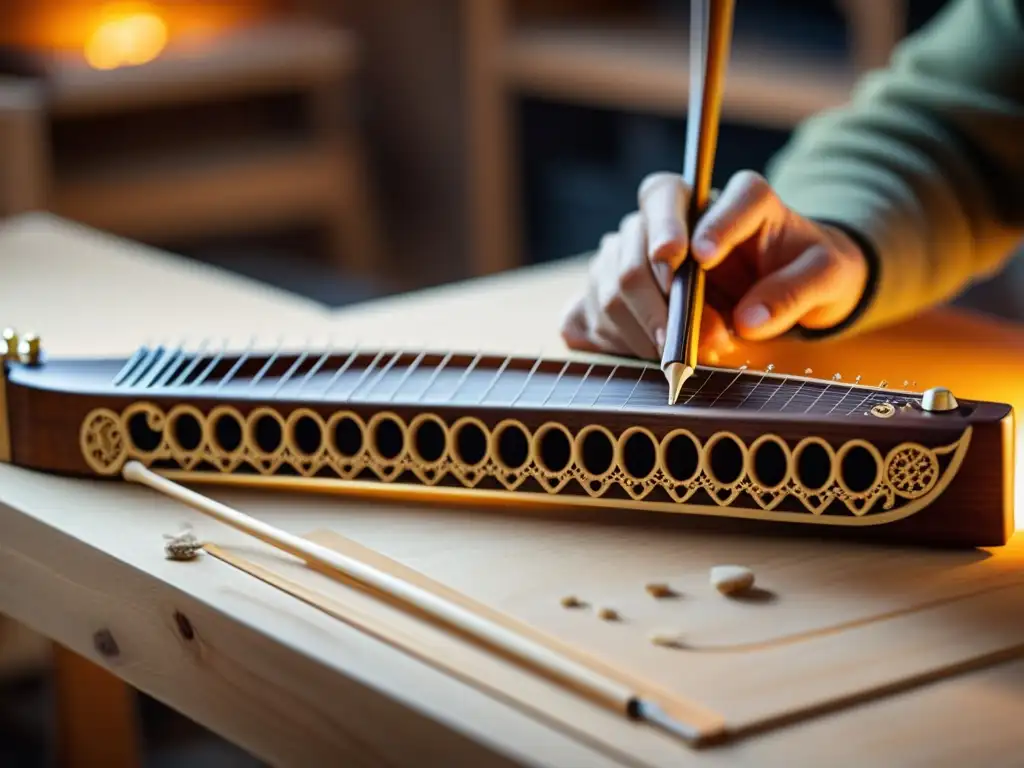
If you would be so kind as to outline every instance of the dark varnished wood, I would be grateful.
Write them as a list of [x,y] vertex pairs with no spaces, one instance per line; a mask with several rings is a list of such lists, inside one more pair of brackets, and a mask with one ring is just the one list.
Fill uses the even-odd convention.
[[[205,413],[229,403],[244,416],[268,404],[285,417],[298,408],[308,409],[326,420],[340,409],[355,412],[365,421],[385,410],[407,423],[427,410],[450,424],[467,415],[478,419],[489,429],[511,416],[533,432],[554,419],[574,433],[588,425],[601,424],[616,436],[632,427],[644,427],[657,439],[684,427],[704,442],[718,431],[729,431],[748,445],[766,432],[780,437],[791,447],[807,436],[817,436],[835,447],[856,437],[868,441],[883,453],[908,440],[934,448],[955,442],[969,425],[973,431],[970,448],[952,484],[928,507],[900,521],[862,528],[814,526],[813,535],[876,539],[923,544],[989,546],[1005,544],[1012,526],[1012,442],[1008,439],[1013,410],[999,403],[963,402],[957,412],[933,415],[920,410],[918,395],[846,383],[778,377],[765,372],[701,369],[688,383],[676,407],[666,405],[666,384],[658,368],[465,354],[399,352],[251,354],[242,355],[142,349],[127,365],[125,360],[54,360],[37,367],[9,364],[7,390],[14,463],[27,468],[76,476],[93,475],[81,454],[78,431],[87,413],[100,406],[117,411],[143,400],[166,410],[185,402]],[[883,401],[910,407],[885,420],[869,414],[869,408]],[[765,527],[748,520],[723,523],[752,530]],[[586,495],[573,481],[561,493]],[[655,490],[648,500],[671,501],[667,494]],[[543,491],[531,478],[519,490]],[[502,490],[496,480],[480,484],[480,488]],[[409,472],[402,482],[416,482]]]

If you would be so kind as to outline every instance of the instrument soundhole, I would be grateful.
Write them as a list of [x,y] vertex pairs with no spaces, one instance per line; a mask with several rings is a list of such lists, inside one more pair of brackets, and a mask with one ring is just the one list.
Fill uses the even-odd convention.
[[551,473],[558,473],[567,468],[571,459],[572,445],[569,437],[562,429],[548,428],[540,433],[537,440],[538,452],[538,459],[544,469]]
[[319,452],[323,439],[322,431],[316,420],[309,416],[303,416],[295,421],[293,428],[293,438],[295,447],[305,455],[312,456]]
[[421,459],[427,463],[433,463],[439,461],[444,455],[446,447],[446,436],[444,428],[438,422],[431,420],[424,420],[417,427],[414,437],[416,452]]
[[199,422],[193,415],[186,413],[177,416],[174,420],[172,427],[175,440],[180,447],[187,451],[194,451],[199,447],[202,441],[202,428]]
[[475,467],[485,460],[487,453],[487,437],[483,430],[476,424],[471,422],[464,422],[458,430],[455,442],[456,453],[461,462],[471,467]]
[[529,439],[521,426],[509,425],[502,429],[499,435],[497,448],[500,461],[509,469],[518,469],[527,463],[529,456]]
[[242,443],[243,435],[243,430],[241,424],[236,417],[226,414],[219,417],[214,424],[213,429],[214,439],[218,447],[222,450],[230,453],[236,451]]
[[684,483],[692,480],[697,473],[699,466],[700,456],[698,448],[693,439],[687,435],[681,434],[673,437],[667,442],[664,448],[663,458],[664,468],[674,481]]
[[357,456],[363,448],[363,432],[358,423],[352,417],[345,417],[338,420],[334,427],[334,448],[343,456],[349,458]]
[[775,488],[781,485],[787,476],[788,468],[788,458],[781,445],[772,441],[766,441],[757,446],[754,456],[754,472],[757,482],[766,488]]
[[393,418],[382,418],[377,424],[373,434],[374,445],[379,455],[388,460],[392,460],[400,456],[404,449],[404,438],[402,430],[398,423]]
[[822,489],[831,480],[831,458],[824,446],[816,443],[809,443],[804,446],[800,453],[797,465],[797,473],[801,484],[811,491]]
[[588,433],[583,440],[581,461],[585,470],[592,475],[601,476],[611,468],[614,456],[614,446],[606,434],[597,430]]
[[729,436],[724,436],[713,445],[709,458],[711,474],[722,484],[730,484],[738,480],[743,471],[743,451],[737,440]]
[[655,470],[657,462],[657,448],[651,437],[641,432],[636,432],[627,439],[623,447],[623,456],[624,468],[630,477],[639,480],[645,479]]
[[137,413],[130,418],[128,422],[129,434],[133,445],[141,451],[146,452],[154,451],[161,445],[163,437],[161,432],[150,428],[146,413]]
[[871,488],[877,480],[880,469],[877,462],[870,452],[864,447],[857,445],[848,450],[843,458],[840,470],[844,483],[849,490],[855,493],[861,493]]
[[257,420],[253,434],[253,438],[259,450],[265,453],[274,453],[281,445],[283,437],[281,425],[278,420],[268,415],[264,415]]

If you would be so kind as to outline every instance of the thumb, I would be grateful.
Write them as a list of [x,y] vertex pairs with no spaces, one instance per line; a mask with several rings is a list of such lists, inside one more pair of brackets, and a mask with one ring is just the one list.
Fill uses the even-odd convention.
[[796,325],[810,312],[837,301],[837,292],[842,290],[839,259],[833,250],[821,245],[816,245],[803,252],[799,257],[782,268],[766,276],[754,285],[736,306],[733,322],[737,333],[743,338],[754,341],[763,340],[781,335]]

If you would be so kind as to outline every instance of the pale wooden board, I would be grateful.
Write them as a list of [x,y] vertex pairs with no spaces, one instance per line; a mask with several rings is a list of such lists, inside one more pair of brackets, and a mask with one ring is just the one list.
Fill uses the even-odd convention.
[[[495,752],[523,764],[564,766],[621,763],[569,732],[448,677],[220,562],[173,564],[162,558],[162,537],[187,519],[204,535],[228,546],[244,543],[224,529],[143,490],[70,482],[0,466],[0,609],[96,660],[202,723],[278,765],[308,765],[340,760],[356,765],[417,755],[429,759],[503,764]],[[586,263],[555,265],[332,313],[271,289],[40,215],[0,225],[0,311],[3,319],[41,331],[51,351],[76,354],[126,352],[143,337],[198,337],[226,328],[242,343],[251,330],[270,345],[281,331],[301,337],[366,340],[395,345],[415,336],[435,348],[472,346],[500,351],[562,350],[556,327],[563,308],[582,285]],[[665,765],[1015,765],[1024,746],[1024,663],[1013,662],[830,714],[707,753],[675,752]],[[1022,402],[1024,334],[1018,329],[941,311],[879,334],[835,344],[767,346],[745,351],[757,365],[771,358],[784,371],[841,369],[848,380],[860,365],[865,377],[917,378],[950,384],[958,394]],[[589,531],[602,525],[619,528],[621,556],[643,561],[647,551],[630,532],[635,523],[594,521],[574,514],[539,529],[527,525],[535,513],[491,516],[429,506],[401,508],[333,498],[217,492],[217,497],[293,533],[332,528],[420,568],[432,547],[455,559],[473,551],[481,537],[521,529],[540,549],[553,530],[585,547]],[[170,617],[175,608],[189,612],[213,658],[183,650]],[[113,626],[128,650],[120,662],[108,663],[91,652],[91,632]],[[1003,613],[1024,615],[1024,601],[1006,599]],[[794,543],[800,558],[817,552],[815,541]],[[735,551],[728,547],[715,555],[733,561]]]
[[533,674],[524,674],[520,667],[441,628],[434,626],[363,590],[309,570],[305,564],[258,543],[226,547],[207,545],[212,556],[279,589],[372,636],[523,711],[551,722],[582,741],[598,747],[610,756],[627,764],[640,766],[670,764],[686,752],[686,747],[674,738],[581,699],[577,694]]
[[[991,554],[903,551],[821,543],[815,553],[792,541],[732,537],[637,525],[628,532],[596,520],[567,525],[537,516],[516,519],[514,528],[494,513],[478,513],[475,533],[448,538],[443,530],[421,529],[420,546],[403,552],[400,561],[490,609],[522,622],[618,673],[639,691],[655,693],[682,706],[694,701],[722,714],[731,729],[744,730],[770,721],[957,671],[960,667],[1022,651],[1024,615],[1006,615],[1005,604],[1024,602],[1024,546],[1019,542]],[[709,586],[707,573],[725,555],[754,568],[763,591],[751,600],[726,599]],[[675,631],[699,650],[666,649],[650,644],[649,635],[661,631]],[[650,582],[666,582],[678,591],[679,598],[655,600],[643,588]],[[588,610],[566,610],[559,602],[567,594],[578,595],[593,607]],[[605,605],[621,612],[622,621],[602,622],[594,610]],[[347,552],[328,530],[311,537],[321,543]],[[344,587],[320,583],[327,597]],[[286,575],[301,584],[315,574]],[[386,543],[373,545],[378,552],[393,549]]]
[[302,345],[328,323],[332,313],[321,305],[207,265],[178,258],[42,214],[34,214],[0,223],[0,326],[39,333],[47,353],[55,355],[127,355],[144,342],[197,344],[208,337],[214,345],[226,342],[231,348],[242,349],[254,335],[265,347],[275,344],[281,336],[287,344]]

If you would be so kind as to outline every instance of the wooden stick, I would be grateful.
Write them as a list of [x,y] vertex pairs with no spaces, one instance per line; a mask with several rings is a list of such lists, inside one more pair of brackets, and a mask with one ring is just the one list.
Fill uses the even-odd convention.
[[706,727],[673,719],[655,702],[640,699],[629,687],[612,680],[546,647],[439,596],[354,558],[276,528],[177,484],[148,469],[138,461],[129,461],[121,471],[125,480],[150,487],[198,511],[294,556],[319,569],[336,572],[388,596],[402,604],[419,611],[499,651],[597,703],[634,719],[643,719],[688,742],[703,742],[721,733],[709,733]]

